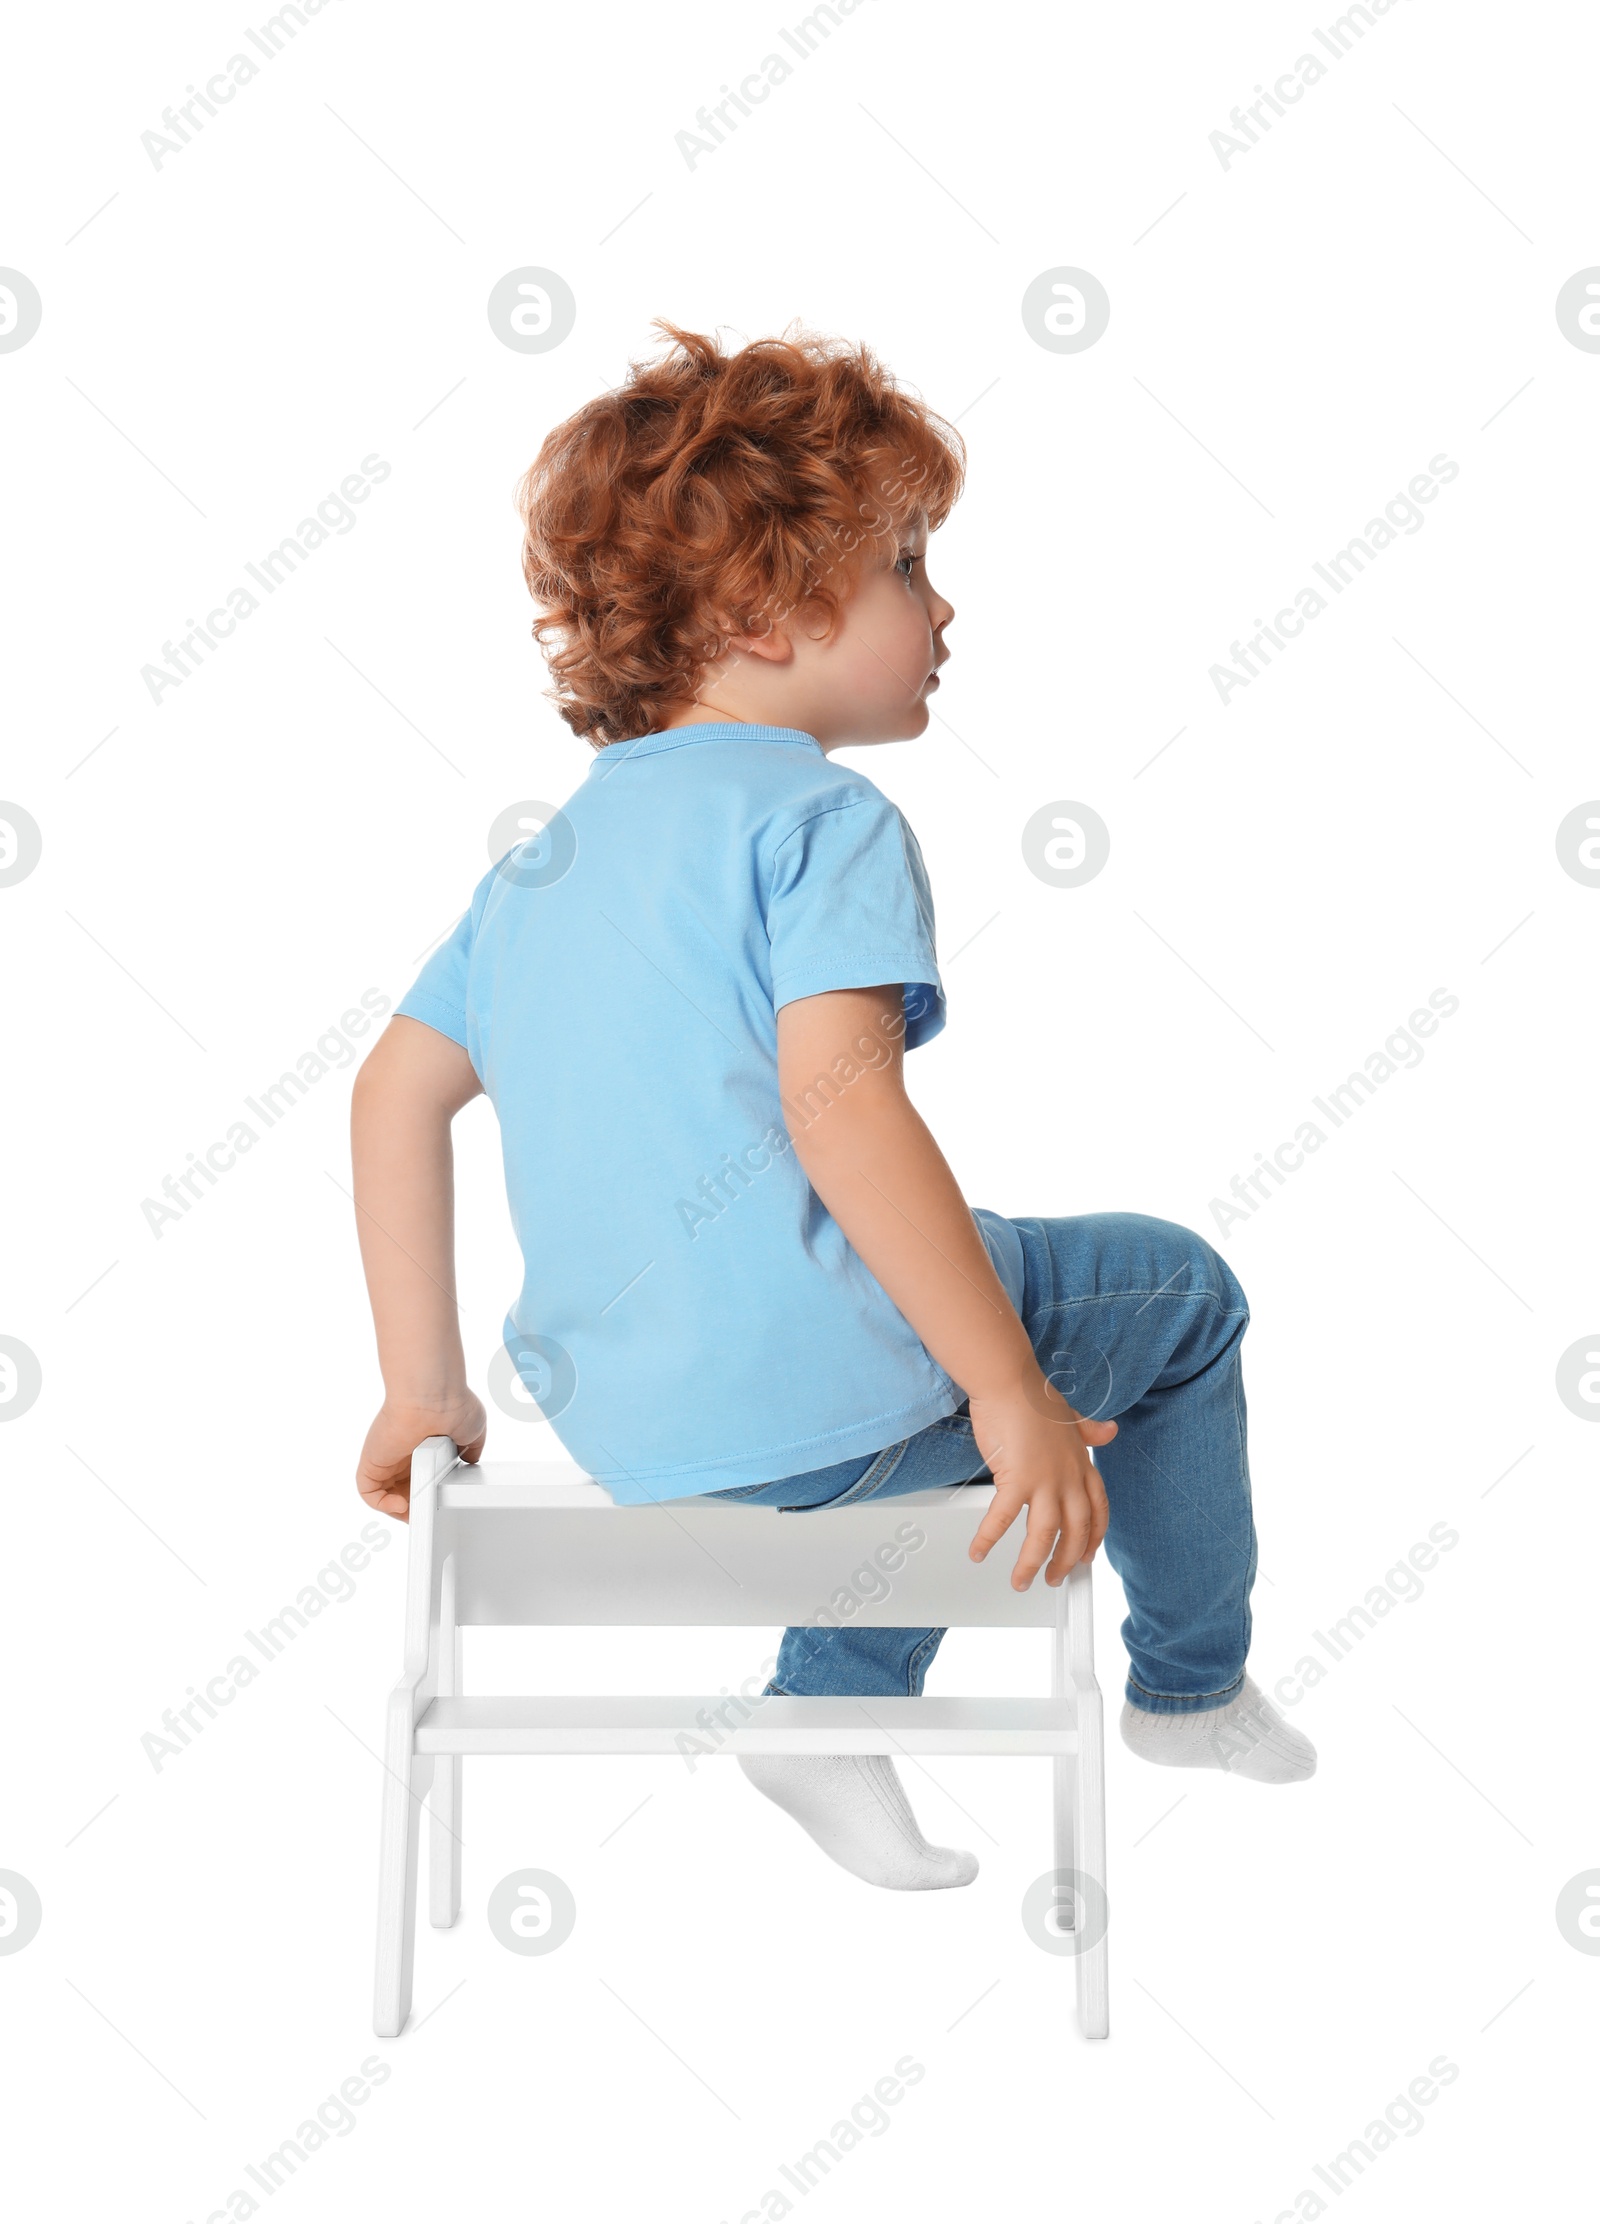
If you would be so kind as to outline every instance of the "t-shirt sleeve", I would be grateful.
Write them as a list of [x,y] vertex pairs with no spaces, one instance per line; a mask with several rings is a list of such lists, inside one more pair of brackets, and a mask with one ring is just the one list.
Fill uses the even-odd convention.
[[466,1009],[467,974],[473,933],[473,917],[470,908],[448,935],[429,956],[417,978],[396,1006],[397,1015],[421,1021],[465,1048],[468,1040]]
[[768,906],[774,1008],[828,990],[902,982],[907,1049],[936,1035],[945,1023],[945,995],[935,959],[934,904],[917,840],[895,804],[876,792],[856,795],[809,818],[779,843],[774,856]]
[[487,898],[494,885],[495,872],[489,873],[479,885],[466,912],[426,960],[419,975],[396,1007],[396,1014],[419,1020],[472,1052],[469,1025],[469,971],[474,942]]

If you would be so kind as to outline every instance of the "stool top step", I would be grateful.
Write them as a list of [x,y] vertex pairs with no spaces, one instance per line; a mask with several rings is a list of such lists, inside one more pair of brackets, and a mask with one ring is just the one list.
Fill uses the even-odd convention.
[[1058,1588],[1038,1578],[1027,1592],[1011,1588],[1022,1523],[980,1564],[969,1557],[972,1539],[995,1490],[989,1482],[796,1511],[695,1497],[618,1507],[607,1491],[570,1462],[461,1464],[449,1438],[429,1438],[413,1458],[407,1653],[422,1655],[448,1572],[454,1617],[459,1626],[719,1626],[1062,1627],[1087,1611],[1089,1570],[1081,1566]]
[[[741,1516],[776,1513],[777,1509],[695,1497],[660,1500],[655,1506],[618,1506],[607,1490],[572,1462],[489,1462],[474,1466],[456,1465],[439,1487],[439,1505],[448,1510],[616,1511],[637,1514],[666,1510]],[[967,1484],[858,1503],[878,1506],[930,1506],[971,1503],[975,1521],[981,1518],[982,1506],[993,1493],[993,1484]]]

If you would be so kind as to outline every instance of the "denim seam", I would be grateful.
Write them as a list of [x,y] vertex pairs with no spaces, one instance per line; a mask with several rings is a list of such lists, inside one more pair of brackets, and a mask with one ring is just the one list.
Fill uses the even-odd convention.
[[835,1509],[872,1495],[894,1472],[912,1440],[905,1439],[878,1452],[863,1475],[841,1495],[814,1506],[801,1506],[778,1509],[783,1512],[810,1513]]
[[1247,1516],[1250,1520],[1252,1535],[1251,1553],[1242,1578],[1239,1612],[1239,1647],[1241,1661],[1248,1661],[1250,1636],[1249,1625],[1249,1597],[1256,1553],[1245,1425],[1240,1410],[1240,1399],[1242,1392],[1242,1367],[1235,1365],[1233,1373],[1232,1408],[1238,1444],[1238,1450],[1244,1486]]
[[1073,1307],[1117,1301],[1124,1298],[1143,1297],[1147,1302],[1159,1298],[1191,1302],[1205,1302],[1217,1307],[1223,1318],[1249,1319],[1248,1307],[1225,1307],[1215,1293],[1207,1291],[1176,1291],[1161,1289],[1149,1291],[1132,1289],[1085,1293],[1078,1296],[1051,1299],[1049,1303],[1035,1309],[1039,1312],[1050,1313]]
[[929,1632],[919,1645],[913,1649],[907,1663],[907,1696],[920,1696],[920,1671],[936,1650],[944,1633],[941,1629]]
[[1130,1667],[1127,1682],[1129,1693],[1137,1692],[1146,1697],[1170,1701],[1181,1701],[1191,1706],[1194,1711],[1205,1711],[1206,1705],[1213,1706],[1225,1704],[1241,1689],[1245,1679],[1244,1670],[1227,1686],[1217,1691],[1202,1693],[1178,1693],[1153,1691],[1138,1681]]

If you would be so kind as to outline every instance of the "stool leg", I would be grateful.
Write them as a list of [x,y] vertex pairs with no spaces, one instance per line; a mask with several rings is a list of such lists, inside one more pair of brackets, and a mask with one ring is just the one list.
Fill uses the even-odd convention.
[[461,1755],[435,1756],[434,1782],[430,1800],[431,1826],[429,1865],[430,1889],[430,1921],[434,1927],[452,1927],[459,1917],[461,1886],[460,1855]]
[[1094,1674],[1092,1577],[1089,1565],[1081,1563],[1070,1572],[1058,1602],[1055,1638],[1063,1679],[1071,1677],[1078,1748],[1073,1760],[1072,1867],[1086,1888],[1082,1898],[1085,1942],[1076,1958],[1077,2011],[1084,2037],[1103,2040],[1109,2031],[1106,1883],[1104,1728],[1103,1698]]
[[[1098,1689],[1078,1692],[1077,1713],[1079,1748],[1076,1757],[1076,1792],[1073,1869],[1104,1891],[1106,1875],[1103,1717],[1102,1695]],[[1109,2032],[1107,1937],[1103,1925],[1096,1925],[1101,1935],[1077,1957],[1077,2003],[1080,2026],[1086,2039],[1104,2039]],[[1094,1924],[1094,1911],[1090,1909],[1089,1920]]]
[[411,2009],[421,1809],[433,1772],[433,1759],[414,1753],[410,1689],[403,1685],[391,1698],[384,1781],[378,1888],[378,1931],[374,2028],[381,2038],[398,2038]]
[[[436,1756],[430,1804],[429,1893],[430,1922],[436,1927],[452,1927],[460,1913],[462,1764],[460,1755]],[[440,1626],[438,1632],[438,1697],[449,1698],[459,1695],[461,1682],[461,1633],[454,1620],[455,1563],[452,1555],[442,1570]]]
[[[1077,1868],[1075,1828],[1076,1755],[1054,1754],[1052,1764],[1053,1866],[1059,1872]],[[1057,1596],[1056,1621],[1051,1640],[1051,1696],[1060,1699],[1069,1692],[1065,1618],[1065,1585]],[[1056,1924],[1061,1931],[1075,1928],[1074,1896],[1063,1887],[1058,1889]]]

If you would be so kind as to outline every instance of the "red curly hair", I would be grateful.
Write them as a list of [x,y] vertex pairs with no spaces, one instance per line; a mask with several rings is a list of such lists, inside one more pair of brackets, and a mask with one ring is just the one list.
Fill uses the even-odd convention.
[[547,693],[570,728],[598,747],[657,729],[672,706],[691,698],[707,665],[742,634],[761,633],[804,604],[835,624],[866,549],[899,533],[918,511],[937,529],[962,491],[966,450],[956,429],[902,389],[866,347],[799,329],[724,354],[715,340],[656,319],[671,346],[659,362],[630,364],[627,382],[588,403],[549,433],[517,490],[524,526],[523,573],[540,613],[532,625],[556,685]]

